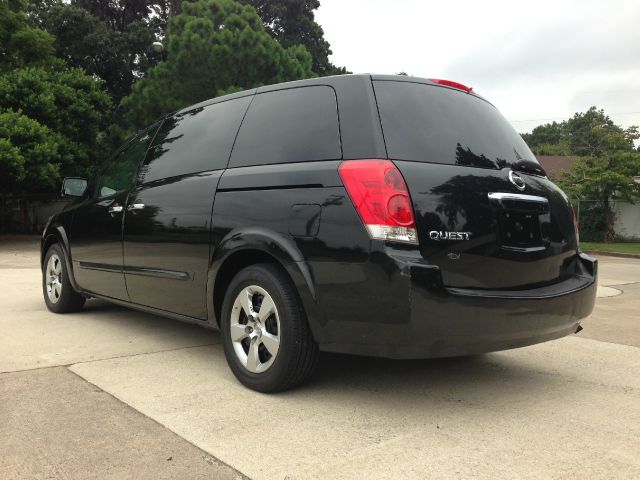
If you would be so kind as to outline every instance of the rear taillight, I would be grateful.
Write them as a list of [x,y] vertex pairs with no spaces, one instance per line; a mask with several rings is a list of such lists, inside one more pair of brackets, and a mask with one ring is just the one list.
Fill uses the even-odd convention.
[[575,210],[572,205],[573,220],[574,222],[574,227],[575,231],[576,239],[577,244],[579,244],[579,225],[578,220],[576,215]]
[[390,160],[373,159],[371,160],[354,160],[344,161],[339,168],[339,173],[346,189],[361,219],[365,225],[371,238],[417,244],[417,237],[413,209],[406,184],[400,172]]

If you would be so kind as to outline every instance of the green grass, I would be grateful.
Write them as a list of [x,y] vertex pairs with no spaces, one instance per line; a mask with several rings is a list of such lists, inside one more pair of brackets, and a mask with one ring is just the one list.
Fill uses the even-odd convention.
[[607,253],[607,252],[635,254],[640,255],[640,243],[615,243],[611,244],[599,243],[581,242],[580,246],[583,250],[588,251]]

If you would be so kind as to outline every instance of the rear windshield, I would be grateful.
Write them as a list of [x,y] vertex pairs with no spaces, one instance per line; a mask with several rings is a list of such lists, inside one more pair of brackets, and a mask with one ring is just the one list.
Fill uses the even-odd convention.
[[373,81],[388,154],[390,159],[405,160],[497,169],[518,165],[519,169],[538,174],[545,174],[527,145],[496,108],[480,98],[452,89],[418,83],[391,81]]

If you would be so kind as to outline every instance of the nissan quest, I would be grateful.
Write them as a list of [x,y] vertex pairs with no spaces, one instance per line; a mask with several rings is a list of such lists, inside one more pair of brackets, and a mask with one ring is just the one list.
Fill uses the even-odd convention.
[[78,312],[91,297],[220,330],[228,366],[243,385],[263,393],[290,389],[311,377],[322,351],[402,359],[463,356],[532,345],[579,332],[581,320],[592,312],[596,292],[597,262],[579,250],[577,224],[568,198],[547,176],[526,144],[493,105],[465,85],[446,80],[380,75],[344,75],[267,86],[215,98],[171,114],[133,136],[90,178],[65,178],[61,192],[72,201],[49,220],[42,237],[41,259],[44,299],[49,310],[57,313]]

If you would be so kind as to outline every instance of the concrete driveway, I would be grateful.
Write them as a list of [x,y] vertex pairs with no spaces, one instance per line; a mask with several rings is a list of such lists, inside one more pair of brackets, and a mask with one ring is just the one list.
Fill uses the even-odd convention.
[[262,395],[240,387],[225,365],[219,334],[92,300],[79,314],[59,315],[48,313],[42,299],[36,238],[0,238],[0,427],[0,478],[245,478],[261,479],[354,478],[640,478],[640,260],[600,257],[601,299],[579,335],[532,347],[463,359],[419,361],[394,361],[325,354],[316,380],[301,389],[276,395]]

